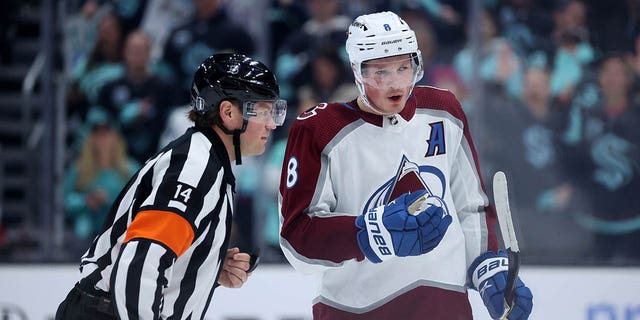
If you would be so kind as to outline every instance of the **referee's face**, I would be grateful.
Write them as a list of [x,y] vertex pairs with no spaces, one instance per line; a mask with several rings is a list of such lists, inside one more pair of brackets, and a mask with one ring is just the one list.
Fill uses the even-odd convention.
[[276,128],[276,124],[273,119],[272,114],[273,104],[258,102],[254,108],[255,116],[250,117],[245,131],[241,136],[241,151],[242,155],[259,155],[265,152],[265,147],[269,137],[270,132]]

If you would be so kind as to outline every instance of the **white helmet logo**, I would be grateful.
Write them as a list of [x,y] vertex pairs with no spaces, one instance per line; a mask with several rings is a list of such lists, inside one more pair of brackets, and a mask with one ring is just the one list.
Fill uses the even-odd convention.
[[200,112],[204,111],[205,107],[205,102],[203,98],[201,97],[197,97],[195,102],[195,106],[194,106],[196,111]]
[[233,65],[229,67],[229,73],[234,74],[238,74],[239,70],[239,65]]

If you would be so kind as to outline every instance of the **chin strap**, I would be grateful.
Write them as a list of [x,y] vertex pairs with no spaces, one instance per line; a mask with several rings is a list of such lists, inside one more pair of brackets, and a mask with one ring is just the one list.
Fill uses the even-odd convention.
[[215,123],[224,133],[233,136],[234,152],[235,155],[236,165],[242,165],[241,154],[241,149],[240,136],[246,129],[249,120],[243,119],[243,124],[241,129],[229,130],[225,127],[219,118],[215,118]]
[[[241,131],[239,130],[234,130],[233,135],[234,152],[235,154],[236,165],[241,165],[242,163],[241,157],[240,138]],[[243,125],[243,129],[245,126],[247,125]]]

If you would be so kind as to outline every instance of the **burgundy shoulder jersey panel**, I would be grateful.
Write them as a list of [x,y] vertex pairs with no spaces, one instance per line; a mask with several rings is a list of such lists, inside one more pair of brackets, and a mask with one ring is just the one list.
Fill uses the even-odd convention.
[[337,263],[346,260],[356,258],[360,260],[364,258],[356,242],[356,234],[358,230],[355,226],[354,217],[350,216],[342,216],[327,218],[310,217],[306,212],[310,204],[320,175],[322,152],[330,141],[346,126],[360,119],[360,110],[352,104],[331,103],[333,104],[320,104],[300,115],[290,129],[281,176],[280,193],[282,197],[282,214],[284,219],[281,236],[289,242],[299,254],[311,259],[329,260]]
[[433,87],[423,86],[414,87],[412,99],[416,99],[417,108],[421,108],[438,110],[442,110],[446,111],[464,123],[466,128],[466,117],[458,101],[451,91],[441,89]]

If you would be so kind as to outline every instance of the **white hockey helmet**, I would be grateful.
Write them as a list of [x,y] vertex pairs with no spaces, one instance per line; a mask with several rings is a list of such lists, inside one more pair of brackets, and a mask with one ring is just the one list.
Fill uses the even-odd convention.
[[414,86],[422,77],[424,72],[421,52],[420,52],[415,34],[404,20],[391,11],[382,12],[359,16],[355,20],[350,26],[348,30],[348,37],[346,43],[346,50],[356,78],[356,83],[367,105],[368,103],[365,93],[362,76],[362,63],[370,60],[407,54],[411,55],[415,69],[413,84]]

